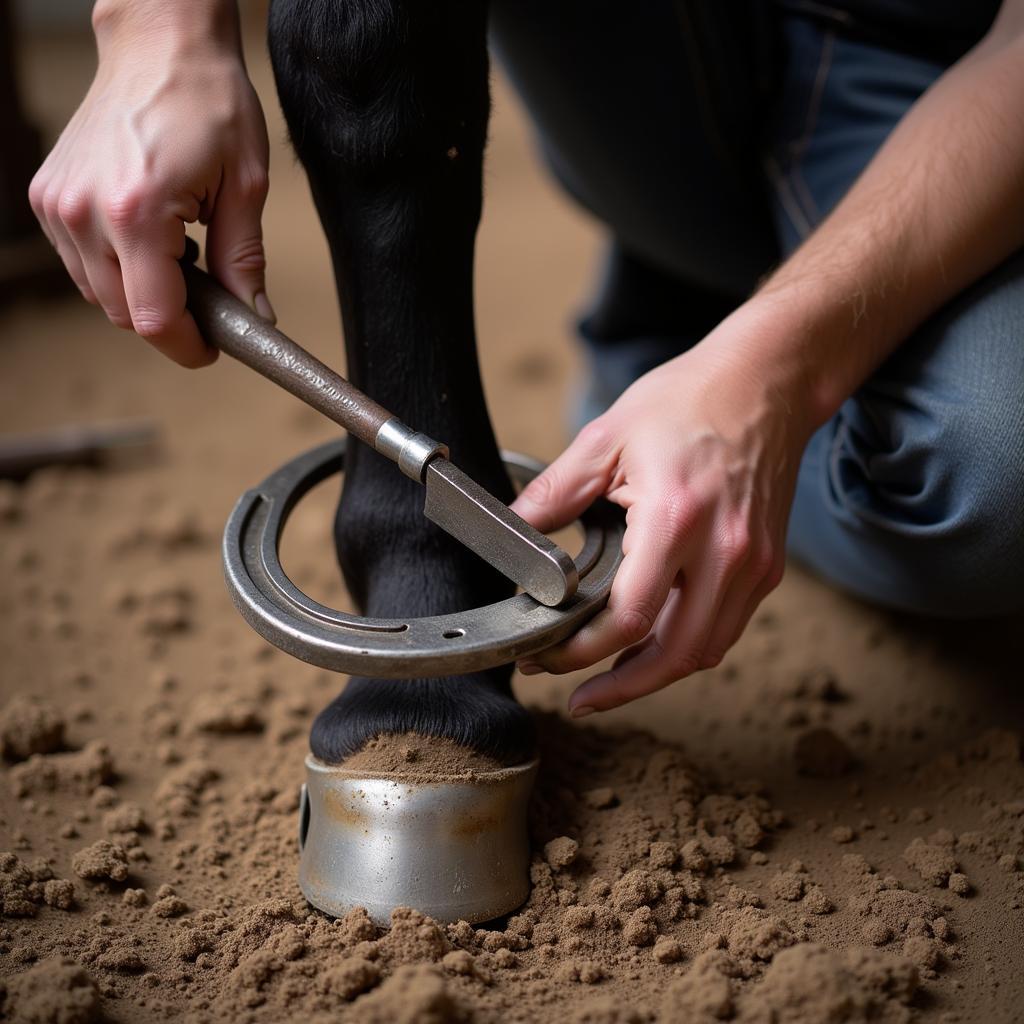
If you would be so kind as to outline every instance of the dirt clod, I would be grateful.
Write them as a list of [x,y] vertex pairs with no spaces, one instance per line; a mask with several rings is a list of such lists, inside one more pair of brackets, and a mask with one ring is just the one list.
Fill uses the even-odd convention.
[[80,878],[92,880],[109,880],[117,882],[124,881],[128,876],[128,858],[126,849],[117,843],[101,839],[76,853],[72,861],[73,870]]
[[56,707],[49,703],[38,699],[16,696],[9,701],[0,712],[0,756],[12,761],[22,761],[34,754],[51,754],[64,748],[65,720]]
[[58,958],[43,961],[24,972],[0,982],[0,1003],[5,1019],[22,1024],[98,1024],[102,1020],[100,995],[94,982],[86,970],[70,961]]

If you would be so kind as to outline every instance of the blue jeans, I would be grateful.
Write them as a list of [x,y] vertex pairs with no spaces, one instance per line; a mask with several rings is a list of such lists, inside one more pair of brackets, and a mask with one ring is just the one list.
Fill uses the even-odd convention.
[[[599,291],[578,329],[589,359],[590,381],[580,398],[577,426],[603,411],[637,377],[696,343],[751,292],[758,278],[792,250],[837,203],[905,112],[943,71],[944,63],[843,35],[809,20],[757,5],[647,3],[629,8],[597,0],[497,0],[492,14],[495,48],[531,112],[545,157],[564,187],[609,227],[609,251]],[[903,610],[947,616],[983,615],[1024,610],[1024,251],[950,302],[913,334],[811,439],[801,466],[787,541],[791,554],[826,579],[868,600]]]

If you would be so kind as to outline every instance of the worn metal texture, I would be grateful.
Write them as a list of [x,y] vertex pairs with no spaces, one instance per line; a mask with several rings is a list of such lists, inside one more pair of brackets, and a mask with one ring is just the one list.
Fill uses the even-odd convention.
[[205,340],[273,382],[372,446],[381,426],[393,417],[391,413],[271,324],[264,320],[207,274],[187,261],[182,266],[188,289],[187,304]]
[[[226,524],[223,543],[225,576],[232,599],[249,624],[268,641],[299,659],[332,670],[374,677],[413,678],[468,673],[512,662],[555,644],[577,630],[605,604],[620,559],[624,521],[621,510],[601,500],[581,515],[585,543],[574,564],[580,580],[577,593],[560,607],[546,607],[525,593],[487,606],[444,615],[416,618],[368,618],[328,608],[302,593],[287,576],[279,562],[279,543],[289,515],[301,497],[324,479],[344,469],[345,440],[338,440],[321,446],[290,461],[240,498]],[[504,453],[505,464],[516,483],[525,484],[544,467],[517,453]]]
[[310,755],[306,760],[307,776],[300,807],[300,845],[299,886],[310,904],[337,917],[361,905],[378,924],[387,924],[393,908],[412,906],[443,923],[465,920],[475,924],[510,912],[523,903],[529,892],[528,804],[539,761],[499,771],[464,777],[407,780],[327,765]]
[[446,459],[434,459],[427,465],[425,473],[426,499],[423,514],[521,587],[534,599],[549,607],[557,607],[571,598],[579,586],[579,576],[575,563],[563,549],[518,516]]

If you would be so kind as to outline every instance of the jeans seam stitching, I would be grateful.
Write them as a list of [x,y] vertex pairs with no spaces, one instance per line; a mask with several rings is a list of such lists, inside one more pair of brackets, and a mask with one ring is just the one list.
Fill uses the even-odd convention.
[[813,196],[802,175],[801,162],[807,151],[816,128],[828,75],[832,66],[836,34],[834,30],[829,30],[824,34],[821,51],[806,115],[803,133],[794,147],[794,154],[791,164],[791,175],[794,194],[803,201],[804,211],[810,223],[821,218]]
[[712,145],[723,165],[734,175],[737,171],[730,149],[720,129],[720,120],[716,115],[713,86],[708,75],[700,47],[694,45],[695,24],[688,8],[687,0],[683,0],[675,5],[677,20],[680,24],[683,47],[689,58],[686,62],[686,68],[694,89],[705,130],[711,139]]
[[766,156],[764,162],[765,171],[786,214],[791,224],[801,239],[806,239],[812,230],[812,226],[775,159],[770,156]]

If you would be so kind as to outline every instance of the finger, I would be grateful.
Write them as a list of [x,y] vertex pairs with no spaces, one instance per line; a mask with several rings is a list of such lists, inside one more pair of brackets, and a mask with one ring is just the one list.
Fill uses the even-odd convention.
[[[570,715],[576,719],[596,711],[608,710],[669,685],[680,677],[657,636],[652,635],[641,643],[630,648],[621,654],[611,669],[596,675],[582,684],[570,695],[568,706]],[[676,589],[669,595],[663,613],[669,619],[676,620],[684,603],[682,589]]]
[[587,667],[630,645],[638,643],[649,634],[677,578],[683,555],[683,548],[690,541],[692,532],[688,523],[677,521],[665,515],[660,502],[633,505],[627,514],[627,527],[623,540],[624,557],[617,571],[606,607],[569,639],[532,657],[521,669],[526,675],[535,674],[535,666],[559,674]]
[[206,254],[209,270],[227,289],[265,319],[275,323],[276,317],[266,294],[265,275],[266,262],[262,238],[261,218],[269,184],[265,168],[231,171],[220,187],[209,223],[206,245]]
[[740,635],[756,605],[751,606],[752,595],[759,592],[763,595],[768,592],[760,587],[772,573],[773,563],[771,549],[765,544],[752,551],[746,562],[736,573],[723,600],[701,659],[701,668],[716,667]]
[[90,280],[79,250],[69,232],[58,220],[49,231],[51,241],[56,249],[70,276],[85,299],[92,304],[103,306]]
[[110,322],[121,329],[133,330],[133,323],[124,289],[121,268],[115,255],[111,252],[98,251],[85,254],[83,261],[90,285],[95,293],[97,302],[103,309]]
[[128,238],[123,232],[115,242],[129,312],[134,330],[162,353],[186,368],[196,368],[213,363],[218,352],[204,341],[193,318],[186,308],[186,285],[178,261],[184,252],[185,236],[183,222],[175,219],[155,228],[151,227],[151,234]]
[[87,198],[81,195],[65,194],[59,204],[59,224],[54,226],[64,232],[76,249],[84,276],[97,304],[101,306],[111,323],[123,329],[131,329],[132,325],[124,290],[120,267],[113,251],[102,235]]
[[753,590],[736,622],[736,626],[732,635],[726,643],[725,650],[729,649],[739,640],[757,609],[763,601],[778,585],[781,581],[784,569],[784,563],[780,562]]
[[566,450],[539,475],[527,485],[512,504],[511,509],[539,530],[546,533],[559,529],[574,520],[599,497],[608,491],[616,456],[616,442],[602,422],[597,420],[584,427]]
[[700,669],[700,661],[719,609],[733,577],[739,567],[735,559],[706,556],[700,559],[695,571],[687,574],[682,587],[674,591],[660,615],[655,633],[636,648],[626,651],[610,671],[601,673],[582,684],[570,697],[569,708],[574,717],[580,717],[581,709],[607,710],[653,692]]
[[41,168],[33,178],[29,185],[28,196],[30,205],[44,233],[54,248],[58,248],[57,241],[49,225],[45,199],[47,184],[43,175],[45,168]]
[[60,257],[73,281],[88,301],[95,302],[96,298],[82,264],[79,252],[61,221],[61,189],[54,185],[47,186],[37,177],[30,186],[29,197],[31,206],[46,236]]

